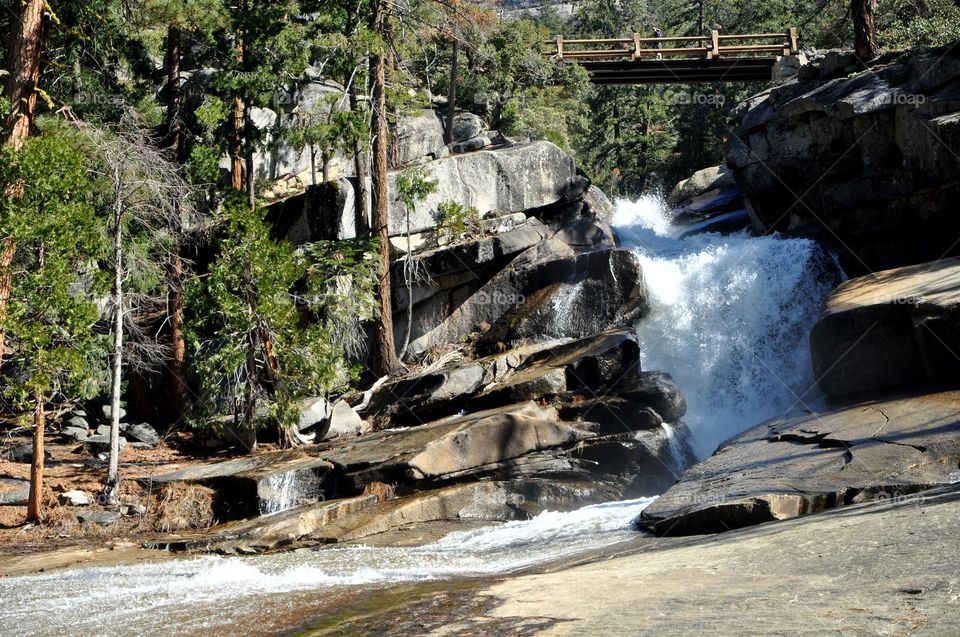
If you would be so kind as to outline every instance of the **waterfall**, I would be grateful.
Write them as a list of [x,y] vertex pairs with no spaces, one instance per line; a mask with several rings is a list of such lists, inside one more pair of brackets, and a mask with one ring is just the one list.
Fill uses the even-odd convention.
[[260,515],[270,515],[290,509],[298,505],[302,495],[299,480],[300,471],[288,471],[271,475],[264,479],[259,488],[260,510]]
[[746,231],[727,236],[706,233],[681,240],[673,238],[684,230],[671,225],[669,212],[659,199],[648,195],[636,202],[618,201],[613,223],[626,246],[633,250],[641,261],[650,297],[651,312],[637,324],[643,369],[670,372],[687,399],[688,411],[684,420],[690,430],[694,451],[701,458],[710,454],[720,442],[754,424],[789,411],[812,405],[820,396],[813,379],[809,357],[808,334],[816,319],[823,299],[842,276],[834,259],[812,240],[773,236],[751,237]]

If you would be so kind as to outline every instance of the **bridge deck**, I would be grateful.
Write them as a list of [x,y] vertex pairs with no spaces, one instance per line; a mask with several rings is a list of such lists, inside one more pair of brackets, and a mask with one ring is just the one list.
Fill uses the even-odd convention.
[[797,30],[792,28],[782,33],[740,34],[722,34],[715,30],[708,36],[672,36],[647,38],[635,33],[629,38],[583,39],[568,39],[558,36],[551,42],[552,50],[543,53],[560,62],[573,62],[583,65],[595,84],[628,84],[769,81],[776,59],[782,55],[796,54],[798,50]]
[[682,60],[675,59],[599,62],[586,62],[580,63],[588,73],[592,82],[599,85],[687,83],[758,81],[769,81],[776,60],[771,58],[727,58],[708,60],[704,59]]

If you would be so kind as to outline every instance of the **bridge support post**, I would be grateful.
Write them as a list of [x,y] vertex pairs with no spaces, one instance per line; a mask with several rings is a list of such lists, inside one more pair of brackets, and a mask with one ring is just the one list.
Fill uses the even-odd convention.
[[633,40],[634,50],[632,56],[632,61],[637,61],[641,56],[641,38],[640,34],[635,32],[633,35]]
[[562,61],[564,53],[563,46],[563,39],[562,35],[556,35],[555,39],[557,50],[557,59]]
[[797,32],[796,28],[792,27],[789,31],[790,54],[797,55],[799,52],[798,45]]
[[719,30],[711,30],[711,49],[707,59],[715,59],[720,57],[719,34]]

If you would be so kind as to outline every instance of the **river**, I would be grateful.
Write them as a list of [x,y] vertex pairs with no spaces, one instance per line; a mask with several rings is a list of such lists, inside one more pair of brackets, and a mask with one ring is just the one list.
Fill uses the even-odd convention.
[[[336,595],[399,583],[498,575],[587,553],[637,537],[629,523],[652,499],[643,499],[590,506],[567,513],[547,512],[529,520],[453,533],[420,548],[346,546],[265,556],[184,558],[147,564],[86,568],[0,580],[0,634],[48,636],[66,635],[168,635],[267,634],[292,627],[290,618],[321,611]],[[757,422],[815,401],[806,340],[821,302],[835,282],[836,265],[810,240],[709,234],[678,240],[667,210],[656,198],[646,197],[636,202],[618,202],[614,222],[625,244],[641,259],[650,294],[652,312],[638,326],[644,369],[671,372],[686,397],[689,409],[685,418],[697,456],[706,456],[724,439]]]

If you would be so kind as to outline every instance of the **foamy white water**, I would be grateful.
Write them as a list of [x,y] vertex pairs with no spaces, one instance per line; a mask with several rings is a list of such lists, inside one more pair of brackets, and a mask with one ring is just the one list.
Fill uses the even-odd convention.
[[814,403],[820,395],[814,384],[809,357],[808,334],[816,320],[823,299],[835,285],[840,273],[835,261],[814,241],[773,236],[753,237],[744,232],[726,236],[706,234],[675,240],[683,229],[671,225],[669,212],[658,199],[649,195],[636,202],[619,201],[613,221],[625,244],[639,256],[650,294],[652,312],[638,323],[643,369],[670,372],[687,399],[688,411],[684,420],[690,429],[693,449],[701,459],[711,453],[720,442],[750,426],[790,410]]
[[205,630],[228,631],[239,618],[269,610],[284,595],[352,586],[436,580],[445,578],[500,574],[601,548],[635,537],[629,522],[652,501],[652,497],[585,507],[568,513],[546,512],[532,519],[450,534],[435,543],[413,548],[349,546],[254,557],[207,556],[152,564],[79,569],[50,574],[0,579],[0,635],[46,636],[79,635],[154,635],[201,634]]

